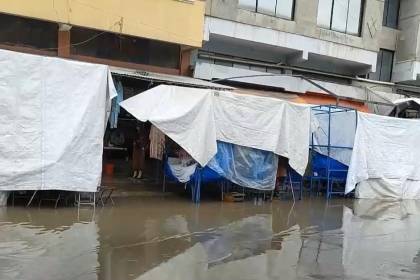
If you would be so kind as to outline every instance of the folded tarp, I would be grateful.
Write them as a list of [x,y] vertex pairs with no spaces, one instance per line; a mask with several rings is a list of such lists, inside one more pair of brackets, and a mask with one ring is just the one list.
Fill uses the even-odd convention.
[[233,92],[160,85],[124,101],[120,105],[140,121],[149,121],[186,150],[201,166],[205,166],[217,152],[217,140],[229,143],[267,151],[289,158],[289,165],[299,173],[303,174],[307,166],[308,158],[310,115],[310,106],[294,104],[277,99],[239,94]]
[[184,161],[178,158],[168,157],[166,162],[167,168],[166,170],[167,176],[171,177],[181,183],[186,183],[190,181],[191,177],[195,172],[197,167],[197,163],[189,164],[188,164]]
[[100,183],[102,168],[103,137],[111,98],[115,96],[115,89],[107,66],[77,62],[55,58],[31,55],[1,50],[0,56],[0,190],[61,190],[94,192]]
[[358,183],[356,194],[359,198],[400,199],[420,199],[420,147],[418,144],[420,137],[420,121],[395,118],[363,113],[358,112],[358,124],[352,157],[347,179],[346,190],[346,194],[355,189]]

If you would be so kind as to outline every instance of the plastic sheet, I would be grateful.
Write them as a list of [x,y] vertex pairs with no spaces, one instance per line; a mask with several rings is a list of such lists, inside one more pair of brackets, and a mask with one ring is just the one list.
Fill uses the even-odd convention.
[[218,149],[216,156],[207,165],[221,176],[222,176],[232,182],[241,186],[261,190],[273,190],[275,186],[278,163],[278,156],[274,153],[218,141],[217,145]]

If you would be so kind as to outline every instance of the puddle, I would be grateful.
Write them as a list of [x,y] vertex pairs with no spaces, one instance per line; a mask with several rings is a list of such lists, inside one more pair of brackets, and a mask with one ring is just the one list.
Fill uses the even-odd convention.
[[153,279],[165,280],[256,279],[420,279],[420,202],[413,201],[393,202],[362,200],[331,200],[329,204],[322,198],[305,199],[293,205],[290,201],[278,201],[256,204],[252,202],[236,203],[204,202],[198,207],[183,198],[172,197],[119,198],[115,207],[97,208],[95,212],[89,208],[78,210],[73,208],[52,209],[48,208],[0,208],[0,280],[17,279],[136,279],[140,280]]

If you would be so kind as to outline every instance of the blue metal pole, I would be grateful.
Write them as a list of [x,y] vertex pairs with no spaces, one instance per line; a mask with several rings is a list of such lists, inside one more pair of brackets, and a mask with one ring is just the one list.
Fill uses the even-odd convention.
[[328,108],[328,145],[327,152],[328,156],[327,161],[327,198],[330,198],[331,194],[330,185],[330,158],[331,140],[331,104]]

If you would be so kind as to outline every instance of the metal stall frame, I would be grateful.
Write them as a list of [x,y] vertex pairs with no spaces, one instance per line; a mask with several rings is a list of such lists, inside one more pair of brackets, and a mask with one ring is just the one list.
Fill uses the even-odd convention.
[[[355,112],[355,134],[356,132],[358,123],[358,111],[352,108],[336,105],[318,105],[310,108],[313,113],[315,111],[314,115],[319,115],[328,114],[328,124],[327,141],[327,145],[320,145],[322,144],[314,145],[314,134],[315,133],[311,132],[311,141],[310,145],[311,149],[311,160],[313,159],[313,155],[316,147],[323,148],[327,148],[327,159],[326,174],[326,178],[322,178],[314,175],[313,166],[311,163],[311,175],[310,177],[311,191],[313,186],[313,178],[326,180],[327,183],[326,188],[326,195],[328,200],[333,195],[344,195],[344,192],[340,191],[334,191],[333,186],[334,182],[334,178],[331,177],[331,173],[336,172],[348,172],[345,170],[331,169],[331,149],[348,149],[353,150],[353,147],[343,146],[337,146],[331,145],[331,127],[332,115],[337,113],[348,112]],[[312,113],[311,116],[312,119]]]

